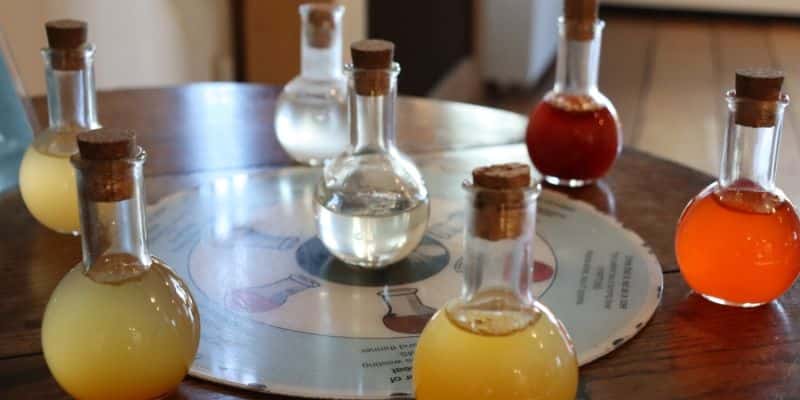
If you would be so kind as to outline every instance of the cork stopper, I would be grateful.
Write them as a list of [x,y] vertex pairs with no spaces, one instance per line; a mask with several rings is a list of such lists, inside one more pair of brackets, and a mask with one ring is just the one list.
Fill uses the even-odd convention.
[[564,5],[564,20],[566,24],[566,37],[572,40],[585,41],[592,40],[595,36],[595,31],[594,27],[598,17],[598,0],[565,0]]
[[781,90],[784,79],[783,71],[770,68],[749,68],[736,70],[735,87],[738,101],[735,119],[737,124],[753,127],[767,127],[775,125],[777,104],[781,96]]
[[306,27],[308,44],[312,47],[321,49],[328,48],[332,45],[336,28],[336,21],[335,14],[342,6],[319,3],[313,3],[308,5],[307,23]]
[[379,96],[388,94],[390,87],[390,69],[393,63],[394,48],[394,44],[388,41],[376,39],[369,39],[355,42],[351,46],[351,54],[353,62],[354,72],[355,87],[357,94],[365,96]]
[[131,161],[136,157],[139,151],[133,131],[113,128],[101,128],[78,134],[77,139],[79,152],[73,157],[73,161],[81,168],[83,178],[81,190],[91,201],[105,202],[122,201],[132,197],[135,189],[135,178]]
[[85,65],[84,57],[81,50],[87,42],[88,26],[86,22],[77,20],[64,19],[49,21],[45,24],[45,28],[48,42],[48,47],[54,51],[52,55],[51,62],[52,67],[57,70],[77,70],[82,69]]
[[473,185],[478,191],[473,205],[475,209],[474,220],[469,222],[473,229],[473,234],[484,239],[492,241],[515,238],[521,235],[525,229],[527,211],[526,192],[531,183],[530,169],[527,165],[518,163],[510,163],[476,168],[472,171]]
[[66,19],[47,21],[45,25],[49,48],[65,50],[76,49],[84,45],[87,41],[88,26],[86,22],[77,20]]

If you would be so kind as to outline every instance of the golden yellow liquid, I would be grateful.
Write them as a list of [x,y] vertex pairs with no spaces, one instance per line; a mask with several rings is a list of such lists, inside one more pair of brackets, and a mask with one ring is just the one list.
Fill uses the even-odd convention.
[[27,208],[37,221],[52,230],[62,233],[78,234],[80,229],[79,218],[78,199],[74,169],[70,162],[71,151],[48,151],[45,146],[37,142],[27,150],[21,163],[19,175],[19,187],[24,202]]
[[511,333],[498,335],[473,333],[455,324],[444,310],[439,311],[426,326],[418,342],[414,358],[413,372],[416,400],[469,399],[495,400],[572,400],[576,397],[578,378],[578,365],[571,343],[562,325],[547,309],[540,305],[540,312],[532,318],[517,318],[512,314],[500,315],[488,312],[479,312],[472,316],[482,330],[514,327]]
[[185,284],[165,265],[154,259],[151,268],[143,274],[116,284],[97,283],[85,275],[81,264],[72,269],[62,280],[55,290],[46,308],[42,329],[42,342],[45,359],[52,374],[65,391],[79,399],[153,399],[174,391],[188,371],[196,353],[200,331],[200,322],[195,304]]

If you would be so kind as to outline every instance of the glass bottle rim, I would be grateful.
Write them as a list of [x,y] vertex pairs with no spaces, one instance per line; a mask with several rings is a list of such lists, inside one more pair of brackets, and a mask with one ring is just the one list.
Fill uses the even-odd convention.
[[43,57],[48,60],[55,56],[63,55],[69,53],[78,53],[85,60],[92,60],[95,54],[96,50],[96,46],[92,43],[86,43],[80,47],[73,49],[59,49],[47,47],[43,47],[40,51]]
[[786,93],[781,93],[778,99],[774,101],[762,100],[751,99],[745,98],[737,98],[735,89],[729,89],[725,94],[725,99],[730,107],[734,107],[740,103],[746,102],[751,103],[760,103],[775,104],[778,108],[779,111],[783,111],[790,103],[790,96]]
[[[605,21],[601,19],[597,18],[599,19],[596,19],[593,25],[594,27],[595,33],[600,34],[603,30],[605,26]],[[568,24],[564,16],[559,16],[558,19],[558,24],[560,29],[563,29]]]
[[521,192],[527,200],[534,200],[538,198],[542,191],[541,182],[533,178],[530,185],[522,188],[504,189],[493,189],[474,185],[470,179],[465,179],[462,183],[462,188],[468,193],[472,195],[479,193],[506,193]]
[[397,62],[392,62],[390,68],[380,69],[356,68],[352,63],[348,63],[344,65],[344,69],[346,73],[350,73],[366,71],[378,72],[379,71],[385,71],[395,76],[399,74],[401,70],[400,64]]
[[142,166],[147,158],[147,152],[140,146],[138,146],[137,153],[136,155],[130,158],[114,160],[87,160],[82,158],[79,152],[74,153],[70,158],[71,164],[77,169],[86,169],[90,164],[99,162],[101,163],[106,162],[118,164],[126,164],[132,167]]

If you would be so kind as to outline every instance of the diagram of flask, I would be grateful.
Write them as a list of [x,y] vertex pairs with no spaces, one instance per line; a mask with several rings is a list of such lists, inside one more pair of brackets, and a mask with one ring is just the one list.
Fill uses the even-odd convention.
[[229,291],[225,297],[225,303],[228,308],[237,311],[249,313],[261,313],[270,311],[280,307],[285,304],[288,298],[295,294],[308,289],[319,287],[319,283],[307,277],[297,274],[292,274],[285,278],[265,285],[234,289]]
[[423,304],[417,293],[419,289],[413,288],[388,288],[376,293],[381,297],[388,308],[388,312],[384,315],[383,320],[384,325],[389,329],[395,332],[407,334],[420,334],[428,321],[432,317],[436,310],[433,308]]

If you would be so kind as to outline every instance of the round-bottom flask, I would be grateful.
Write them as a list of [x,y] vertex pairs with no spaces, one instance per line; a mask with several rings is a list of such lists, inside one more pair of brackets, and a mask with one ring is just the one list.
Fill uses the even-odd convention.
[[554,185],[572,187],[584,186],[592,183],[606,175],[613,165],[621,149],[621,131],[613,105],[605,97],[598,93],[593,97],[550,93],[531,113],[526,135],[526,142],[532,162],[542,175],[545,181]]
[[719,179],[704,190],[688,203],[678,222],[675,240],[675,252],[682,276],[693,290],[712,302],[739,307],[753,307],[775,300],[790,288],[800,274],[800,220],[794,207],[775,184],[776,164],[784,111],[789,102],[789,96],[779,93],[784,77],[778,70],[737,70],[735,91],[729,91],[726,97],[729,115]]
[[80,152],[71,158],[77,172],[80,201],[83,260],[65,275],[54,291],[46,307],[42,323],[42,344],[45,360],[56,381],[71,395],[82,400],[103,399],[150,399],[162,397],[174,391],[190,368],[198,347],[200,335],[200,322],[197,308],[187,285],[165,264],[148,253],[145,237],[144,206],[142,191],[142,166],[147,155],[135,143],[133,133],[126,131],[102,129],[77,135]]
[[42,329],[42,345],[48,367],[60,386],[77,399],[154,399],[170,393],[180,384],[192,364],[199,342],[199,314],[185,283],[168,267],[153,257],[149,270],[139,276],[116,283],[102,283],[94,281],[85,273],[83,264],[79,264],[64,277],[53,293],[44,314]]
[[[480,332],[462,327],[449,316],[448,309],[453,308],[452,303],[437,313],[427,325],[417,344],[413,366],[415,395],[418,400],[451,399],[475,399],[518,400],[536,398],[558,400],[571,400],[575,398],[578,380],[578,366],[570,340],[563,326],[546,307],[537,302],[525,310],[503,315],[494,312],[476,313],[472,317],[486,325],[500,325],[494,334],[491,329]],[[514,325],[516,329],[509,329],[507,325]]]
[[529,167],[521,164],[506,164],[473,170],[473,183],[466,182],[467,200],[463,266],[464,280],[461,298],[453,300],[437,313],[425,327],[418,341],[414,356],[413,371],[415,396],[417,400],[474,399],[519,400],[528,399],[573,400],[577,394],[578,364],[572,343],[563,325],[545,306],[535,300],[530,288],[535,278],[534,248],[536,208],[539,185],[531,185]]
[[780,192],[755,191],[744,188],[724,188],[715,182],[699,194],[687,205],[678,223],[676,234],[675,250],[682,275],[692,289],[710,301],[721,304],[744,307],[754,307],[774,300],[790,288],[800,273],[800,221],[791,202]]
[[278,141],[291,158],[300,163],[315,166],[322,165],[324,160],[332,158],[344,151],[349,143],[346,96],[347,92],[346,80],[342,74],[341,39],[341,19],[344,12],[344,6],[316,3],[300,5],[299,11],[301,16],[301,74],[289,82],[284,88],[277,101],[275,119],[275,128]]
[[291,158],[298,162],[314,166],[322,165],[324,160],[334,157],[344,151],[349,143],[349,137],[347,128],[346,97],[346,83],[342,80],[319,81],[309,80],[301,76],[291,81],[284,89],[278,99],[276,107],[275,126],[278,141]]
[[396,98],[396,80],[400,66],[392,61],[393,43],[377,40],[367,40],[352,44],[354,65],[346,67],[350,75],[349,85],[351,144],[348,150],[326,164],[315,195],[316,219],[319,237],[328,250],[336,257],[349,264],[366,268],[380,268],[401,260],[409,255],[420,243],[426,230],[430,212],[428,194],[420,172],[412,162],[394,147],[394,105]]
[[604,22],[597,19],[597,3],[593,1],[564,1],[564,15],[559,21],[559,42],[555,85],[538,106],[531,111],[526,136],[526,142],[532,163],[548,183],[561,186],[576,187],[591,184],[608,173],[622,148],[621,126],[612,102],[599,91],[597,84],[597,78],[600,54],[601,38]]
[[19,176],[19,189],[23,200],[28,210],[37,221],[48,228],[60,233],[78,234],[80,228],[79,223],[78,198],[75,180],[75,172],[70,163],[70,157],[77,149],[75,143],[75,133],[57,132],[46,132],[36,138],[24,154],[20,167]]
[[74,169],[70,164],[70,156],[77,151],[76,134],[98,127],[93,75],[94,45],[86,42],[87,26],[84,22],[68,20],[51,21],[46,24],[49,47],[42,50],[45,66],[49,122],[49,127],[36,137],[24,155],[20,166],[19,177],[19,188],[24,203],[35,219],[48,228],[60,233],[78,234],[80,229],[78,199]]

